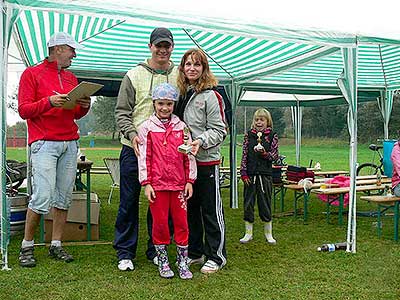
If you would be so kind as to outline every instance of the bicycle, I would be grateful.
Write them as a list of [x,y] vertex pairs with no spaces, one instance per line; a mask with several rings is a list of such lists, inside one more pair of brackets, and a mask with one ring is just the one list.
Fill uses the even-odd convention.
[[[374,152],[372,162],[364,163],[358,166],[357,170],[356,171],[357,176],[368,175],[377,175],[379,171],[381,173],[379,174],[384,174],[383,165],[383,156],[380,150],[383,149],[383,146],[379,146],[374,144],[369,144],[369,149]],[[379,157],[379,165],[375,163],[376,155],[380,156]]]
[[[383,146],[379,146],[374,144],[370,144],[369,149],[374,152],[372,162],[362,164],[357,168],[356,173],[357,176],[368,175],[377,175],[379,171],[382,176],[384,174],[383,165],[383,156],[380,150],[383,149]],[[367,191],[363,193],[365,194],[370,195],[380,195],[385,191]],[[379,157],[379,164],[378,166],[375,162],[376,156],[376,152]]]

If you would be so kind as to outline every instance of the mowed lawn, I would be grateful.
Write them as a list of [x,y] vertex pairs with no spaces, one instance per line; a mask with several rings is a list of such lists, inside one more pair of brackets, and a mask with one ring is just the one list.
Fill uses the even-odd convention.
[[[200,273],[199,266],[193,266],[194,280],[184,281],[179,279],[163,280],[158,275],[156,267],[146,260],[145,253],[147,236],[145,221],[147,204],[143,196],[140,205],[140,233],[135,272],[122,273],[116,269],[117,259],[111,244],[65,247],[75,256],[75,261],[69,264],[52,261],[47,256],[47,247],[36,247],[37,267],[28,270],[18,266],[18,253],[22,236],[13,236],[9,249],[9,264],[12,270],[0,272],[0,299],[214,299],[400,299],[399,281],[400,275],[400,244],[393,241],[393,220],[391,216],[383,219],[382,238],[377,238],[375,217],[357,217],[357,254],[351,254],[341,251],[330,253],[317,252],[316,248],[325,242],[345,242],[347,229],[347,214],[344,227],[338,225],[337,214],[333,214],[329,225],[326,221],[326,205],[313,195],[309,205],[309,224],[304,224],[301,216],[296,218],[291,215],[277,216],[273,218],[273,232],[278,244],[274,246],[266,244],[263,235],[262,222],[256,220],[254,228],[254,240],[245,245],[238,243],[243,234],[242,209],[230,209],[229,189],[222,189],[225,210],[228,263],[219,273],[207,276]],[[323,170],[348,169],[348,143],[331,140],[313,140],[302,143],[302,164],[307,166],[311,159],[320,162]],[[118,190],[114,195],[111,205],[107,204],[111,181],[108,175],[92,175],[92,190],[98,194],[101,201],[100,239],[110,243],[113,239],[113,229],[118,207]],[[96,149],[87,148],[83,150],[87,158],[94,161],[96,166],[103,166],[102,157],[119,157],[118,143],[96,142]],[[281,153],[288,156],[287,162],[295,163],[295,151],[293,142],[282,140],[280,148]],[[367,145],[359,145],[359,163],[368,162],[372,157],[372,152],[367,149]],[[26,157],[25,149],[7,149],[7,158],[22,160]],[[293,211],[293,194],[288,192],[285,198],[285,212]],[[357,210],[368,211],[377,209],[374,205],[358,201]],[[239,183],[239,207],[242,203],[242,183]],[[174,262],[175,246],[170,246],[170,257]],[[225,157],[229,157],[226,146],[223,151]],[[87,147],[87,140],[82,140],[82,147]],[[106,146],[113,148],[105,151]]]

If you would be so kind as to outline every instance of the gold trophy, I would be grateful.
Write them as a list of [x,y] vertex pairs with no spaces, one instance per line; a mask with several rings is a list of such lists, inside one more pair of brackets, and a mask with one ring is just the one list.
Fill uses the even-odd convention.
[[262,152],[260,151],[264,150],[264,148],[261,144],[261,142],[262,132],[257,132],[257,138],[258,136],[257,140],[258,144],[255,146],[254,147],[254,151],[257,152]]
[[178,147],[178,152],[185,154],[189,154],[191,151],[193,146],[189,145],[189,128],[186,127],[183,129],[184,133],[184,138],[183,136],[184,143]]

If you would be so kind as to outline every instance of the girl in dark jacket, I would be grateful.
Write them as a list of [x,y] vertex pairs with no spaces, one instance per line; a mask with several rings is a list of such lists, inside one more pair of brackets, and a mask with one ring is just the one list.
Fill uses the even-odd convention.
[[276,240],[272,237],[272,225],[271,202],[273,182],[272,181],[272,162],[278,158],[278,135],[272,131],[273,123],[270,113],[266,109],[260,108],[254,114],[251,129],[245,134],[243,145],[243,151],[241,165],[241,178],[244,183],[244,218],[246,231],[244,237],[239,242],[246,243],[252,240],[253,236],[254,210],[255,201],[257,196],[257,201],[260,219],[265,223],[264,230],[266,241],[271,244],[276,244]]

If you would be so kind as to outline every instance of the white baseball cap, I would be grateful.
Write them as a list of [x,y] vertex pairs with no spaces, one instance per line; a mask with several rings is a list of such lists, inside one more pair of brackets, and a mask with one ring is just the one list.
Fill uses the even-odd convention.
[[67,45],[75,49],[80,49],[84,48],[84,47],[74,40],[74,38],[67,33],[63,32],[58,32],[51,36],[47,43],[47,46],[48,48],[59,45]]

